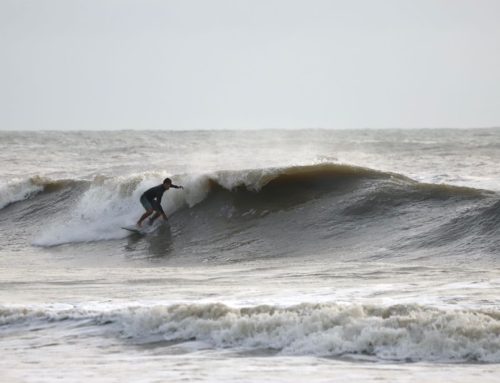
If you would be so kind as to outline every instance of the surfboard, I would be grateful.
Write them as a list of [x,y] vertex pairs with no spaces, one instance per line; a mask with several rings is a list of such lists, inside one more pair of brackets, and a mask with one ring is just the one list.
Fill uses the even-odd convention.
[[121,227],[121,228],[130,232],[142,235],[143,235],[147,234],[143,231],[143,229],[138,227],[135,225],[130,225],[132,226],[127,226]]
[[123,229],[136,234],[144,235],[151,234],[157,231],[160,227],[166,225],[164,224],[166,223],[157,221],[152,225],[150,225],[146,223],[140,228],[136,225],[132,225],[120,227]]

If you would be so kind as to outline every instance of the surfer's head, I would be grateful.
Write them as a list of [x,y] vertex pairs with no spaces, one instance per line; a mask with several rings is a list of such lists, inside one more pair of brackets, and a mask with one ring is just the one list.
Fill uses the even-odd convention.
[[170,187],[172,183],[172,180],[170,178],[166,178],[163,180],[163,184],[164,188],[168,190]]

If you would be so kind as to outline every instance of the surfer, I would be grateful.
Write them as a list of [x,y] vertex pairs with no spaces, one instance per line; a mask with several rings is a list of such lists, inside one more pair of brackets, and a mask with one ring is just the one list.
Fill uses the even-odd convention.
[[183,189],[183,186],[174,185],[170,178],[166,178],[163,183],[157,186],[151,188],[144,192],[141,197],[140,201],[146,211],[141,217],[137,223],[137,227],[142,227],[143,221],[152,214],[155,213],[150,219],[149,222],[151,224],[161,215],[165,221],[168,219],[165,213],[162,208],[161,203],[162,197],[164,192],[172,187],[178,189]]

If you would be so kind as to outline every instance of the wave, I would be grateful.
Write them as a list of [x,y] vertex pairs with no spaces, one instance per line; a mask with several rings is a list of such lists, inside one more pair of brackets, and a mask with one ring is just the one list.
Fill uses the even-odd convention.
[[23,180],[15,179],[0,185],[0,210],[7,206],[15,202],[21,201],[27,199],[40,192],[44,190],[44,183],[42,179],[38,177],[36,177]]
[[32,198],[41,193],[46,192],[52,192],[60,190],[67,187],[72,187],[84,181],[70,180],[53,180],[49,178],[37,176],[33,176],[26,179],[20,179],[18,178],[10,180],[1,185],[0,186],[0,210],[14,203],[26,200]]
[[[65,243],[95,241],[120,238],[125,236],[120,227],[134,223],[142,213],[142,208],[138,201],[143,191],[155,185],[163,178],[170,175],[162,173],[147,173],[124,177],[97,177],[91,181],[58,181],[46,180],[41,185],[44,190],[55,190],[54,185],[72,187],[76,186],[74,206],[63,205],[70,213],[64,214],[53,222],[49,228],[44,228],[33,243],[40,246],[51,246]],[[211,195],[217,194],[221,190],[237,194],[243,190],[250,193],[265,196],[275,193],[276,189],[286,188],[288,196],[293,192],[297,197],[306,188],[310,190],[315,189],[320,193],[340,182],[346,182],[350,179],[396,177],[390,174],[369,169],[344,165],[321,164],[312,166],[234,171],[222,171],[209,174],[182,175],[174,176],[174,181],[185,186],[184,191],[173,190],[165,194],[163,201],[165,211],[170,215],[184,208],[192,208]],[[310,197],[304,195],[301,199]]]
[[309,355],[333,357],[368,356],[381,360],[405,361],[460,362],[500,363],[500,311],[446,310],[414,304],[387,306],[325,303],[321,304],[305,303],[287,307],[268,305],[234,308],[221,303],[185,304],[146,306],[134,306],[103,310],[73,307],[62,309],[51,307],[0,307],[0,324],[5,328],[11,327],[18,331],[20,326],[29,326],[31,330],[65,321],[63,326],[68,329],[68,321],[74,322],[75,327],[96,326],[101,328],[103,336],[115,335],[138,344],[157,343],[163,341],[174,343],[202,342],[203,348],[230,349],[237,351],[271,351],[280,355]]
[[[346,165],[322,163],[318,165],[232,171],[223,171],[207,174],[170,175],[165,173],[148,173],[119,177],[96,177],[91,181],[39,179],[36,185],[43,191],[10,208],[11,226],[20,222],[34,233],[33,245],[52,246],[61,244],[119,239],[129,235],[119,227],[135,223],[143,211],[138,199],[146,189],[159,183],[166,176],[172,177],[175,183],[184,185],[184,190],[173,189],[164,194],[163,207],[171,218],[170,225],[176,241],[183,245],[176,248],[185,256],[206,252],[231,254],[232,260],[243,259],[248,256],[272,256],[305,252],[324,255],[334,248],[360,248],[359,242],[367,249],[379,247],[407,252],[456,245],[459,237],[462,241],[461,254],[468,251],[467,244],[475,241],[471,236],[481,233],[480,239],[490,253],[500,242],[500,234],[496,231],[498,196],[495,192],[456,186],[420,183],[399,174]],[[154,244],[156,249],[167,247],[170,237],[163,243]],[[208,250],[199,249],[200,244],[208,245]]]

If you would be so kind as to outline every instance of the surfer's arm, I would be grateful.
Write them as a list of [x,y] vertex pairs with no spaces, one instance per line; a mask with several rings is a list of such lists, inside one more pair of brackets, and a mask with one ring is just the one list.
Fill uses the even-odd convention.
[[173,183],[170,187],[178,189],[184,189],[183,186],[177,185],[173,185]]

